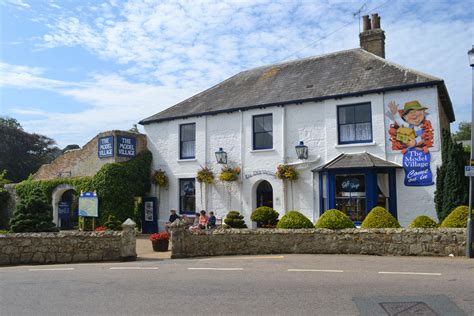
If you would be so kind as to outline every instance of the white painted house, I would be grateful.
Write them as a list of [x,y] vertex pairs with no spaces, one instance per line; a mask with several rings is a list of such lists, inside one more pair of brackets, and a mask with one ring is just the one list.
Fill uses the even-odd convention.
[[[441,164],[440,133],[455,119],[449,96],[443,80],[396,64],[384,59],[384,35],[379,26],[380,17],[373,16],[372,27],[368,17],[364,18],[364,31],[360,35],[362,48],[347,50],[243,71],[217,85],[142,121],[148,138],[148,146],[153,154],[153,169],[163,169],[169,177],[169,187],[160,190],[159,217],[160,228],[168,219],[170,209],[176,209],[181,214],[192,214],[202,209],[215,211],[218,217],[224,217],[229,210],[239,210],[250,224],[250,214],[257,206],[270,205],[282,215],[291,210],[299,210],[314,222],[327,209],[336,208],[346,213],[356,222],[360,222],[371,208],[377,205],[385,206],[404,226],[421,213],[436,218],[434,199],[436,168]],[[220,147],[226,152],[229,167],[241,167],[240,179],[230,185],[217,179],[222,166],[217,163],[215,153]],[[293,165],[300,177],[291,184],[276,178],[275,174],[278,164]],[[197,171],[204,166],[211,168],[217,177],[214,184],[201,186],[196,180]],[[301,141],[308,147],[308,159],[298,159],[295,148]]]

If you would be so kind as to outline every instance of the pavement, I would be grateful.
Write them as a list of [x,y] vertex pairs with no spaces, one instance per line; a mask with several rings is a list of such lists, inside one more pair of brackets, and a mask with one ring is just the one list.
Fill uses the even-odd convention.
[[170,251],[166,252],[157,252],[153,251],[152,244],[149,238],[150,235],[145,234],[141,234],[136,236],[136,244],[137,260],[147,260],[162,259],[162,260],[171,258],[171,253]]

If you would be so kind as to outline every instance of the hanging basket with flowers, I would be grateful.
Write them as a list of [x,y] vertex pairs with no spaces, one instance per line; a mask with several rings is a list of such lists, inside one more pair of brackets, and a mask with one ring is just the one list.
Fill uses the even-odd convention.
[[168,178],[166,175],[165,171],[161,169],[159,169],[154,172],[152,176],[152,182],[157,185],[161,187],[166,187],[168,183]]
[[154,251],[159,252],[163,252],[168,251],[170,235],[168,232],[164,231],[160,233],[155,233],[151,235],[149,239],[151,240],[153,248]]
[[197,174],[196,178],[198,182],[208,184],[212,184],[214,181],[214,174],[212,170],[208,167],[201,167],[201,168],[197,173]]
[[219,176],[219,180],[221,181],[228,182],[237,181],[238,179],[238,177],[241,171],[240,167],[231,168],[232,167],[227,167],[223,167]]
[[295,168],[286,164],[281,164],[277,166],[276,177],[282,180],[287,180],[292,181],[297,179],[298,177],[298,173],[295,169]]

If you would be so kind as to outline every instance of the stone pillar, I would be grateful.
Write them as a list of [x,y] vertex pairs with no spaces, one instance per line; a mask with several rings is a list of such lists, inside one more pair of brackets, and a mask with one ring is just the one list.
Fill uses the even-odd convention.
[[136,248],[136,234],[135,229],[136,223],[132,219],[128,218],[122,225],[121,248],[121,257],[122,261],[135,261],[137,257]]

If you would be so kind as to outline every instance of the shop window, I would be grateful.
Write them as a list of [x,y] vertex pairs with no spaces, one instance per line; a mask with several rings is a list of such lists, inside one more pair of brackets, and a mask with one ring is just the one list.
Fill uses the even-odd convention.
[[195,214],[196,210],[195,184],[195,179],[194,178],[190,179],[179,179],[180,195],[180,214]]
[[372,142],[372,126],[371,107],[370,103],[363,103],[365,104],[350,105],[338,106],[338,130],[339,144]]
[[190,124],[184,124],[180,125],[180,159],[195,159],[195,130],[196,124],[192,123]]
[[273,131],[272,114],[266,114],[264,115],[258,115],[253,117],[253,150],[272,149],[273,147]]
[[378,175],[377,173],[377,187],[378,191],[377,200],[377,206],[379,206],[383,207],[388,210],[389,210],[389,185],[388,174],[379,173]]
[[346,214],[353,222],[362,222],[366,216],[366,209],[365,176],[362,174],[341,174],[335,176],[335,208]]

